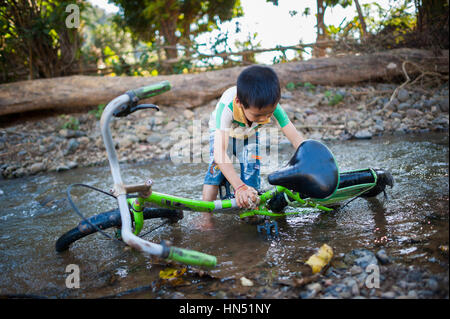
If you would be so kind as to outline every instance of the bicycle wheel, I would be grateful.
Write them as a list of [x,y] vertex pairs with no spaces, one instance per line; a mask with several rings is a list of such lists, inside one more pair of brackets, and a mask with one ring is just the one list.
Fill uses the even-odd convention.
[[[87,221],[83,220],[78,225],[78,226],[70,230],[58,238],[55,245],[55,251],[60,252],[67,250],[72,243],[97,231],[97,229],[89,224],[88,221],[102,230],[114,227],[121,227],[121,218],[119,209],[115,209],[87,218]],[[144,220],[158,218],[167,218],[172,222],[176,222],[183,218],[183,211],[159,208],[144,208],[143,214]]]
[[[340,174],[340,181],[338,189],[341,189],[361,184],[372,183],[374,182],[374,178],[372,174],[370,168],[365,170],[345,172]],[[360,195],[366,198],[376,196],[385,190],[386,186],[390,186],[392,188],[394,184],[394,180],[390,172],[386,170],[382,169],[375,168],[373,169],[377,176],[377,181],[375,186],[371,189]]]

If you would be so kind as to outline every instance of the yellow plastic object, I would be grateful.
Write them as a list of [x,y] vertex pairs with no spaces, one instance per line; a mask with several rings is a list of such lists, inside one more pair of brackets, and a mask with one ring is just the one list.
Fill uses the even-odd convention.
[[312,269],[313,274],[320,272],[331,260],[333,256],[333,251],[331,247],[326,244],[325,244],[320,247],[319,251],[310,257],[306,262]]
[[171,279],[180,277],[186,272],[186,268],[179,269],[169,268],[164,269],[166,270],[161,270],[159,274],[160,278],[163,279]]

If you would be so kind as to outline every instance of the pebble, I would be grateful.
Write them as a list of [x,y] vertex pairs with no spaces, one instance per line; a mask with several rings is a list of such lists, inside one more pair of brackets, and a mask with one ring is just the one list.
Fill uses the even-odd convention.
[[403,111],[409,108],[410,108],[410,104],[408,103],[402,102],[404,103],[400,103],[397,107],[398,112],[399,111]]
[[447,98],[441,99],[438,101],[440,108],[442,112],[449,112],[449,101],[448,96]]
[[439,290],[439,285],[438,281],[433,278],[429,278],[426,283],[427,287],[433,291],[435,291]]
[[308,285],[307,284],[306,288],[311,291],[314,291],[316,294],[322,290],[322,285],[319,283],[312,283]]
[[30,168],[29,169],[31,174],[36,174],[40,172],[45,170],[45,164],[40,162],[32,164]]
[[75,153],[80,144],[75,138],[71,138],[69,141],[68,145],[65,151],[64,150],[64,155],[69,155]]
[[362,268],[362,269],[366,269],[369,264],[377,265],[378,263],[377,259],[374,253],[366,249],[356,249],[354,250],[353,250],[349,253],[345,255],[344,260],[345,263],[353,265],[356,265]]
[[395,292],[389,291],[387,292],[385,292],[381,294],[381,296],[382,298],[391,299],[395,298],[396,296]]
[[65,138],[72,138],[86,136],[86,133],[82,131],[77,130],[63,129],[59,131],[59,135],[60,135]]
[[424,114],[422,112],[416,109],[408,109],[406,112],[406,116],[409,118],[415,118],[420,117]]
[[376,253],[376,256],[382,265],[388,264],[390,261],[390,259],[386,253],[386,252],[383,248]]
[[254,285],[253,282],[245,277],[241,277],[240,279],[241,285],[246,287],[250,287]]
[[359,266],[355,265],[351,267],[350,270],[351,275],[357,275],[362,273],[363,271],[363,269]]
[[363,131],[359,131],[355,133],[354,137],[357,139],[371,139],[373,135],[367,130],[361,130]]
[[404,102],[406,101],[410,98],[410,94],[407,90],[403,89],[401,89],[398,91],[397,98],[400,102]]

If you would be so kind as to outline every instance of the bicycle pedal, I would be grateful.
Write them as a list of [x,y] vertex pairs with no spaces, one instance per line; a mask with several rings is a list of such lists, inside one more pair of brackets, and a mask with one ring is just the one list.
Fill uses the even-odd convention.
[[277,238],[279,237],[278,226],[277,222],[273,221],[271,222],[267,221],[261,225],[258,225],[257,228],[258,233],[260,233],[264,235],[269,239]]

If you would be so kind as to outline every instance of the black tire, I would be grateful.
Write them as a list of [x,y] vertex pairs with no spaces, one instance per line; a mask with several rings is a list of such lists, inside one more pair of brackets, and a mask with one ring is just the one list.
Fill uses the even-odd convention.
[[[68,249],[71,244],[76,241],[93,233],[98,232],[96,228],[91,226],[88,222],[83,220],[78,225],[78,226],[70,230],[58,238],[55,245],[56,252],[62,252]],[[87,218],[88,221],[102,230],[114,227],[121,227],[121,218],[119,209],[109,211]],[[156,218],[167,218],[172,222],[176,222],[183,218],[183,211],[159,208],[144,208],[144,220]]]
[[386,186],[390,186],[390,188],[392,188],[394,184],[394,180],[390,172],[380,169],[374,169],[375,172],[377,176],[377,182],[375,186],[373,188],[366,192],[361,195],[362,197],[367,198],[374,197],[381,193],[385,191]]
[[[370,169],[365,170],[352,172],[345,172],[340,175],[340,179],[339,188],[343,188],[361,184],[370,183],[374,183],[374,178],[372,173]],[[376,196],[385,190],[386,186],[390,186],[392,188],[394,184],[393,178],[389,171],[384,170],[376,168],[372,170],[377,174],[377,180],[376,184],[373,188],[362,194],[360,196],[365,198],[374,197]]]

